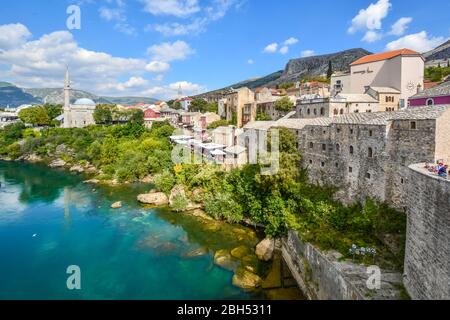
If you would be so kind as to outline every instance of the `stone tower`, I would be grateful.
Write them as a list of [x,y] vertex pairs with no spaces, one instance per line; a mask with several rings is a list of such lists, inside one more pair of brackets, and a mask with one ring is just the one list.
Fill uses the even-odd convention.
[[69,69],[67,68],[66,70],[64,86],[64,128],[70,128],[71,120],[71,115],[70,96],[70,90],[71,92],[70,82]]

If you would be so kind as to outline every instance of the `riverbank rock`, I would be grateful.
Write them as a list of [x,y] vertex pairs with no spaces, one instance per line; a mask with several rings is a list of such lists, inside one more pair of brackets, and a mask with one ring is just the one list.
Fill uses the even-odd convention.
[[259,276],[243,268],[239,268],[232,278],[232,284],[235,286],[245,290],[252,290],[257,288],[261,286],[262,280]]
[[215,221],[214,218],[213,218],[207,214],[207,213],[200,209],[196,209],[189,212],[190,215],[201,218],[205,220],[211,221]]
[[238,266],[239,262],[234,259],[233,258],[228,250],[222,249],[216,252],[214,256],[214,263],[218,266],[230,271],[235,271]]
[[195,203],[189,200],[187,196],[186,197],[186,192],[184,188],[184,186],[178,185],[171,190],[171,192],[169,198],[169,203],[172,207],[176,198],[176,197],[180,197],[180,196],[188,200],[186,207],[183,211],[187,212],[188,211],[192,211],[200,209],[204,208],[203,207],[203,205],[199,203]]
[[178,186],[173,187],[170,194],[169,199],[169,204],[172,206],[174,202],[176,197],[179,196],[186,198],[186,193],[184,187],[180,185],[176,185]]
[[273,257],[274,250],[275,246],[274,240],[266,238],[262,241],[256,246],[256,254],[259,259],[263,261],[270,261]]
[[87,180],[82,183],[89,184],[99,184],[100,182],[100,180],[96,179],[89,179],[91,180]]
[[159,206],[166,205],[170,202],[169,201],[168,197],[163,193],[159,192],[154,192],[156,193],[142,194],[138,195],[137,199],[140,203],[154,205]]
[[231,251],[231,255],[235,258],[241,260],[247,255],[251,252],[250,251],[248,247],[244,246],[241,246],[237,247],[232,250]]
[[70,170],[72,172],[82,173],[86,170],[80,165],[75,165],[71,167]]
[[154,176],[150,175],[147,175],[147,176],[141,179],[140,180],[141,183],[154,183]]
[[61,159],[57,159],[53,161],[49,164],[49,167],[54,168],[60,168],[65,166],[66,164],[67,163],[63,160]]
[[114,203],[111,205],[111,208],[116,209],[118,209],[122,207],[122,203],[123,202],[119,201]]
[[35,154],[31,154],[27,156],[24,159],[25,161],[33,163],[41,162],[42,160],[43,159],[39,156]]

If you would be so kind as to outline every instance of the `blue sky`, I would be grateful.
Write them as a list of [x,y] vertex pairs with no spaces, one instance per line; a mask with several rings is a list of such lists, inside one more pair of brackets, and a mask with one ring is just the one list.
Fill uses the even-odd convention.
[[[16,0],[3,2],[0,14],[0,80],[9,81],[25,87],[60,87],[66,63],[70,66],[74,87],[98,94],[119,96],[130,95],[149,96],[166,99],[175,96],[180,85],[186,95],[222,87],[246,79],[265,75],[284,68],[289,59],[315,54],[323,54],[358,47],[377,52],[404,47],[424,52],[450,38],[450,1],[446,0],[360,0],[333,1],[329,0],[76,0]],[[65,22],[69,16],[66,11],[70,5],[78,5],[81,11],[81,30],[69,30]]]

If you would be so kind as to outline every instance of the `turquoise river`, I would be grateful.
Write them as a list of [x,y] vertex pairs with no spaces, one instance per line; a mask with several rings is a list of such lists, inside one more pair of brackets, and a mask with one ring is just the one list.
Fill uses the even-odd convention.
[[[253,249],[260,239],[253,230],[199,218],[186,214],[178,214],[168,210],[145,208],[137,203],[136,197],[139,193],[148,192],[149,185],[130,185],[121,187],[94,186],[83,183],[83,177],[51,169],[44,166],[0,161],[0,299],[254,299],[269,298],[264,290],[246,292],[232,285],[233,272],[214,265],[214,253],[219,250],[229,250],[241,246]],[[69,265],[79,266],[81,271],[81,290],[68,290],[66,283],[69,276],[66,272]],[[254,268],[267,275],[272,266],[256,262],[251,258]],[[114,210],[110,205],[117,201],[122,201],[122,208]]]

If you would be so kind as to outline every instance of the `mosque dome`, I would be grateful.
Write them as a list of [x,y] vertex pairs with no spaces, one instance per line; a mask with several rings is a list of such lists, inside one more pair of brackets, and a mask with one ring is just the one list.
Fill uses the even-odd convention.
[[79,99],[75,101],[74,105],[93,106],[97,105],[96,104],[93,100],[86,98],[81,98],[83,99]]

